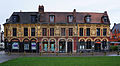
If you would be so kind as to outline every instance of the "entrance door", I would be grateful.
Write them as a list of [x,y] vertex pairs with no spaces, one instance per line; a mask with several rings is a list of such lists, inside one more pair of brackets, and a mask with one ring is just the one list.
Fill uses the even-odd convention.
[[65,47],[66,44],[65,43],[67,42],[63,41],[59,41],[59,52],[63,53],[66,52],[66,45]]
[[95,46],[95,51],[100,51],[101,49],[101,43],[96,43]]
[[68,53],[72,52],[72,42],[68,42],[67,45],[67,51]]

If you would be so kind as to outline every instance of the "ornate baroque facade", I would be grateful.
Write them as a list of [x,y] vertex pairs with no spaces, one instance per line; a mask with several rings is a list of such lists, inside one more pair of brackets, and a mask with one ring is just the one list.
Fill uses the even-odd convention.
[[110,22],[106,11],[103,13],[84,12],[76,12],[75,8],[73,12],[44,12],[44,6],[40,6],[39,5],[38,12],[14,12],[10,18],[6,20],[6,22],[4,25],[4,31],[5,47],[6,51],[12,51],[25,52],[23,51],[30,52],[58,52],[62,53],[67,52],[78,52],[86,50],[87,51],[93,50],[97,51],[104,50],[108,50],[109,48],[108,41],[109,43],[110,31]]

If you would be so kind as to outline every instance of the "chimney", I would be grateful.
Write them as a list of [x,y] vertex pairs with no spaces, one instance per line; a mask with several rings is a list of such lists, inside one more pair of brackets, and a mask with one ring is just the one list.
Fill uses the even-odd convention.
[[104,11],[104,15],[107,15],[107,11]]
[[44,6],[42,5],[41,7],[39,4],[38,11],[40,13],[44,13]]
[[114,23],[114,25],[115,27],[116,23]]
[[22,10],[19,11],[22,12]]
[[76,9],[74,9],[73,12],[73,18],[74,16],[73,21],[76,22]]
[[75,14],[76,10],[76,9],[74,9],[73,11]]

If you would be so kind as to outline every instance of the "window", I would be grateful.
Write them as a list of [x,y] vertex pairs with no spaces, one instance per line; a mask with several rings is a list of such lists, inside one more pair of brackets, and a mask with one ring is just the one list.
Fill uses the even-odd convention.
[[17,28],[13,28],[13,36],[16,36],[17,34]]
[[86,31],[86,36],[90,36],[90,28],[87,28]]
[[106,36],[107,30],[106,28],[103,28],[103,36]]
[[12,17],[12,21],[15,22],[19,22],[19,16],[17,15],[13,15]]
[[103,22],[108,22],[108,17],[107,16],[103,16]]
[[50,22],[55,22],[55,16],[54,15],[50,15],[49,18]]
[[83,36],[83,28],[79,28],[79,35],[82,36]]
[[43,51],[48,51],[48,43],[47,39],[44,39],[42,43],[43,45]]
[[69,36],[73,36],[73,28],[69,28]]
[[54,28],[50,28],[50,36],[54,36]]
[[61,36],[65,36],[65,28],[61,28]]
[[32,23],[37,22],[37,16],[36,15],[32,15],[31,18],[31,22],[34,22]]
[[88,14],[85,18],[85,22],[88,22],[88,24],[91,20],[91,16],[89,15]]
[[47,36],[47,28],[43,28],[42,30],[42,34],[43,36]]
[[100,28],[97,28],[97,36],[100,36]]
[[73,22],[73,17],[74,16],[70,15],[68,17],[68,22]]
[[28,36],[28,28],[24,28],[24,36]]
[[31,36],[35,36],[35,28],[31,28]]

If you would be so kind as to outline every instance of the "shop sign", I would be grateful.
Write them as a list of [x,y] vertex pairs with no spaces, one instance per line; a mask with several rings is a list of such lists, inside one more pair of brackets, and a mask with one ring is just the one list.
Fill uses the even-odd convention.
[[12,49],[19,49],[19,45],[18,42],[14,42],[12,45]]
[[29,44],[24,44],[24,50],[29,50]]
[[36,43],[34,42],[35,43],[31,43],[31,48],[32,50],[36,50]]
[[11,40],[14,42],[18,42],[18,40]]

